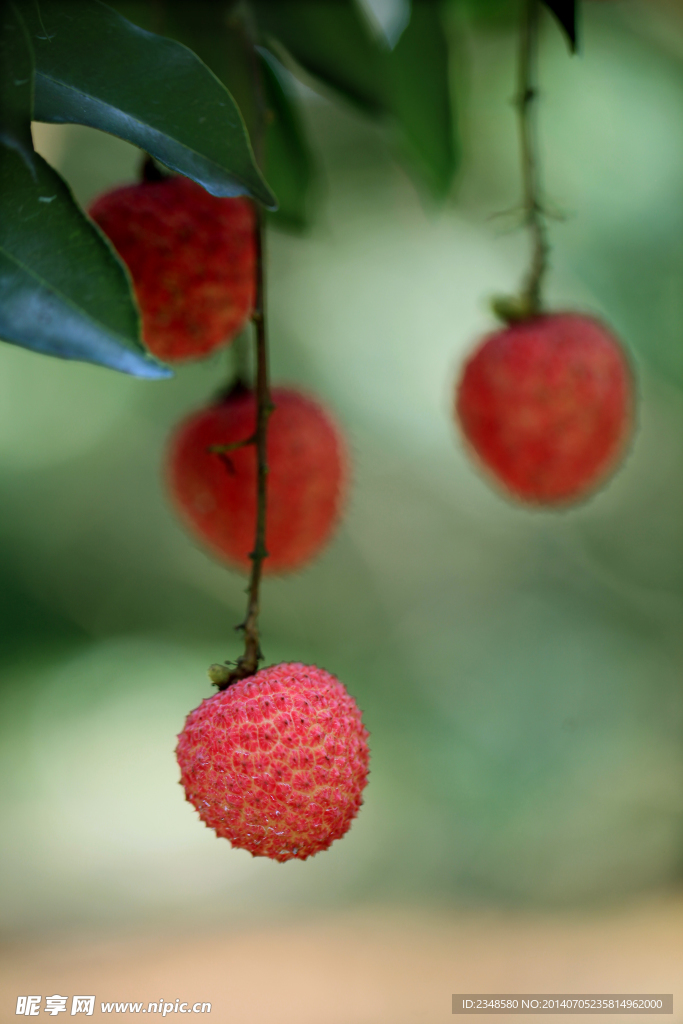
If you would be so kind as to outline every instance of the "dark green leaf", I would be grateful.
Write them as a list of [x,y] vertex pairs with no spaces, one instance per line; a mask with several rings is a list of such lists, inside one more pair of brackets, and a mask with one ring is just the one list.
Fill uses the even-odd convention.
[[183,44],[195,53],[222,83],[235,100],[253,144],[257,117],[257,100],[253,84],[254,71],[253,54],[245,32],[244,19],[238,10],[228,10],[228,3],[215,0],[163,0],[163,31],[165,35]]
[[480,30],[508,31],[517,29],[519,21],[519,2],[511,2],[511,0],[456,0],[452,1],[452,7],[457,3],[458,12],[462,12],[468,20]]
[[286,69],[266,50],[260,50],[263,79],[268,119],[265,146],[265,166],[268,179],[273,186],[278,197],[279,205],[277,212],[271,215],[275,222],[298,229],[304,228],[308,224],[311,192],[315,178],[315,166],[303,123]]
[[364,110],[385,117],[397,126],[412,163],[438,197],[446,195],[457,166],[454,120],[451,98],[448,45],[442,22],[441,4],[436,0],[415,0],[409,22],[393,50],[374,39],[356,4],[351,0],[338,0],[327,4],[311,0],[257,0],[256,9],[261,31],[275,38],[301,66]]
[[577,44],[576,15],[576,0],[541,0],[545,5],[555,16],[559,22],[567,38],[571,51],[575,53]]
[[139,342],[138,315],[132,300],[127,272],[103,237],[79,209],[61,177],[35,152],[29,164],[16,149],[0,145],[0,339],[47,354],[99,364],[141,377],[156,378],[170,376],[172,372],[145,354]]
[[274,36],[305,69],[341,93],[364,110],[380,113],[386,109],[385,88],[385,50],[373,38],[354,0],[336,0],[330,3],[322,3],[317,0],[256,0],[255,8],[262,33]]
[[33,147],[30,127],[33,103],[33,53],[25,26],[14,4],[5,0],[0,6],[0,142],[20,151],[27,161],[32,161]]
[[414,0],[410,20],[393,50],[387,54],[388,78],[387,106],[399,123],[409,150],[435,195],[442,197],[449,191],[460,155],[456,150],[454,116],[451,99],[448,47],[441,18],[441,5],[435,0]]
[[167,377],[171,372],[146,355],[139,342],[139,323],[126,272],[106,241],[78,208],[62,178],[33,150],[30,126],[32,102],[33,56],[29,36],[14,3],[3,3],[0,12],[0,339],[45,353],[97,363],[144,377]]
[[35,119],[55,123],[71,122],[84,124],[114,134],[141,147],[167,166],[199,182],[212,194],[222,196],[249,194],[271,209],[277,204],[256,165],[241,115],[229,92],[197,56],[181,44],[135,26],[99,0],[54,0],[40,4],[33,0],[21,0],[36,56]]
[[117,11],[122,17],[147,31],[163,35],[173,35],[167,31],[165,14],[166,8],[166,0],[160,2],[147,0],[109,0],[108,6]]
[[[310,190],[314,176],[313,159],[295,97],[291,90],[289,73],[266,50],[259,55],[254,50],[250,28],[241,9],[227,9],[226,5],[212,0],[164,0],[164,32],[188,46],[207,64],[235,98],[246,123],[255,153],[278,200],[278,209],[270,218],[275,224],[298,229],[306,225]],[[262,101],[267,106],[265,136],[261,139],[263,116],[259,110],[261,85],[263,89]],[[255,83],[255,75],[260,76],[260,83]]]

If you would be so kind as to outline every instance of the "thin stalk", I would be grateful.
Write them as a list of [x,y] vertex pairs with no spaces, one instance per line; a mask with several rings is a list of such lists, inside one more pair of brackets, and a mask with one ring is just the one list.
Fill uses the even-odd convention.
[[[244,651],[232,668],[228,665],[212,665],[209,670],[210,679],[221,691],[233,683],[254,674],[263,656],[261,649],[259,624],[260,588],[264,561],[268,556],[265,542],[267,514],[267,438],[268,420],[273,408],[269,383],[268,349],[266,315],[264,253],[265,213],[256,205],[256,299],[251,319],[254,330],[256,375],[255,393],[257,408],[255,434],[242,443],[255,445],[257,462],[255,542],[249,556],[252,562],[245,619],[236,628],[244,633]],[[254,148],[258,163],[262,161],[266,120],[265,97],[259,61],[254,48],[253,31],[246,34],[246,44],[251,47],[253,88],[257,99],[259,114],[259,126]]]
[[521,294],[522,305],[533,316],[542,310],[541,291],[543,279],[547,270],[549,250],[544,213],[540,197],[540,184],[539,159],[536,135],[536,107],[538,99],[537,76],[540,0],[523,0],[524,6],[520,38],[518,91],[516,101],[520,139],[523,185],[523,205],[525,213],[525,222],[529,229],[532,243],[532,260]]
[[248,389],[248,383],[250,378],[249,355],[250,338],[246,335],[249,333],[243,331],[234,341],[231,346],[233,359],[233,375],[232,382]]
[[257,470],[257,503],[254,547],[249,556],[252,562],[245,619],[236,628],[244,632],[245,650],[231,669],[228,665],[211,665],[209,675],[215,685],[222,690],[239,680],[254,674],[263,658],[260,641],[259,619],[260,603],[260,587],[264,560],[268,557],[265,541],[267,509],[267,429],[269,416],[273,409],[269,384],[268,355],[265,306],[264,241],[264,214],[257,208],[257,228],[256,232],[257,258],[257,285],[255,306],[251,317],[254,328],[256,363],[256,385],[255,390],[257,409],[255,435],[238,444],[253,444],[256,450]]

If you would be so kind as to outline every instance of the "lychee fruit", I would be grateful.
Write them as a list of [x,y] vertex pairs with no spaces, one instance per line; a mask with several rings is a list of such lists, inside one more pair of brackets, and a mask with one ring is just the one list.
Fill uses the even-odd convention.
[[130,271],[142,321],[142,337],[147,347],[158,359],[170,362],[202,358],[219,346],[229,343],[242,329],[251,315],[255,299],[256,246],[255,241],[255,215],[251,202],[244,197],[230,198],[215,197],[187,177],[170,176],[114,189],[99,197],[89,209],[89,214],[107,236]]
[[[178,512],[185,524],[212,552],[236,568],[248,571],[255,538],[257,457],[254,443],[244,443],[254,436],[256,424],[256,400],[253,391],[238,387],[217,403],[191,415],[178,426],[170,441],[167,463],[168,486]],[[264,573],[283,573],[299,569],[316,556],[328,540],[338,520],[346,492],[347,476],[346,446],[339,430],[329,415],[316,401],[296,390],[278,386],[271,391],[274,409],[268,420],[267,449],[267,477],[266,558],[263,564]]]
[[512,324],[484,338],[465,365],[456,393],[456,415],[467,441],[483,465],[511,496],[526,502],[542,505],[568,504],[584,498],[606,480],[619,463],[633,430],[635,398],[632,372],[621,344],[602,323],[591,317],[570,313],[543,314]]
[[186,799],[192,803],[207,826],[239,848],[283,862],[295,858],[303,860],[328,847],[347,832],[362,803],[362,793],[367,781],[369,750],[359,708],[340,681],[322,668],[287,662],[266,668],[205,700],[187,718],[176,749]]

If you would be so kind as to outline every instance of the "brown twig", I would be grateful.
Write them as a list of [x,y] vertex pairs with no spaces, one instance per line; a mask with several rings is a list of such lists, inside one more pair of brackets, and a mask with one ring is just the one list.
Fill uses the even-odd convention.
[[518,85],[515,103],[518,119],[522,172],[523,196],[521,210],[531,237],[532,253],[530,266],[519,295],[496,297],[492,303],[493,311],[506,322],[513,322],[539,315],[542,311],[542,283],[548,268],[549,248],[546,225],[546,214],[541,201],[540,166],[536,135],[536,107],[538,99],[537,77],[540,0],[523,0],[523,6],[518,64]]
[[213,683],[222,690],[239,680],[255,673],[262,658],[258,620],[260,605],[260,586],[264,561],[268,554],[265,543],[267,500],[267,426],[269,416],[273,409],[269,385],[267,337],[266,333],[263,238],[263,212],[257,208],[257,290],[255,306],[252,316],[255,336],[256,358],[256,399],[257,409],[255,435],[232,446],[211,446],[214,450],[251,444],[255,444],[257,464],[257,510],[254,547],[249,556],[252,561],[252,567],[248,589],[248,602],[244,621],[235,628],[244,632],[245,649],[233,667],[218,664],[210,666],[209,675]]
[[223,454],[257,443],[257,435],[253,434],[245,439],[227,444],[213,444],[208,446],[206,450],[211,453]]
[[549,250],[544,212],[540,201],[539,162],[536,135],[535,112],[538,96],[537,77],[540,0],[525,0],[520,42],[518,94],[516,102],[518,113],[523,179],[523,201],[526,223],[530,231],[532,242],[532,262],[522,290],[522,301],[533,315],[541,311],[541,286],[547,267]]
[[[263,210],[256,205],[256,299],[251,319],[254,328],[256,372],[255,392],[257,409],[254,437],[238,444],[254,443],[256,449],[257,469],[257,507],[254,548],[249,556],[252,562],[246,614],[243,622],[236,628],[244,633],[244,651],[232,668],[227,664],[210,666],[209,674],[212,681],[221,691],[241,679],[254,674],[262,657],[258,619],[260,607],[260,587],[264,560],[269,556],[265,545],[267,503],[267,434],[268,420],[273,408],[269,384],[268,355],[266,320],[264,252],[265,217]],[[258,100],[260,125],[256,149],[257,157],[262,153],[265,128],[265,99],[258,56],[253,49],[253,36],[246,41],[253,51],[253,75],[254,89]]]

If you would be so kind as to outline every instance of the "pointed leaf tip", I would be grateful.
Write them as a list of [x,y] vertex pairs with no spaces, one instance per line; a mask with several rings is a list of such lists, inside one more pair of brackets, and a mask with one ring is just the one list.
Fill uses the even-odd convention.
[[577,0],[540,0],[553,14],[559,23],[566,37],[570,49],[573,54],[577,51]]

